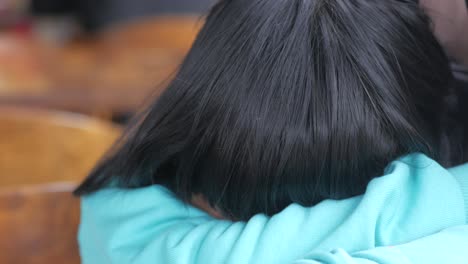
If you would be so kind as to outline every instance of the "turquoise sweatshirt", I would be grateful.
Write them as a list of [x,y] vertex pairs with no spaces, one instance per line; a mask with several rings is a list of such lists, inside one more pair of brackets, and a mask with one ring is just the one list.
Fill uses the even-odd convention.
[[307,208],[293,204],[275,216],[256,215],[247,222],[233,222],[214,219],[205,213],[180,201],[167,189],[159,185],[133,190],[111,189],[103,190],[82,199],[82,210],[79,241],[83,264],[131,263],[146,264],[198,263],[205,264],[233,263],[237,264],[252,263],[284,264],[289,263],[369,263],[441,263],[440,258],[447,258],[455,254],[462,257],[466,262],[442,262],[447,263],[468,263],[468,250],[460,250],[468,244],[468,227],[450,228],[467,224],[468,214],[468,165],[448,170],[422,154],[413,154],[391,163],[387,168],[384,175],[371,181],[364,195],[343,200],[326,200],[313,207]]
[[437,234],[425,237],[403,245],[376,248],[351,254],[342,249],[338,249],[327,252],[325,251],[316,251],[308,255],[305,259],[293,263],[295,264],[384,264],[413,264],[415,263],[428,264],[437,263],[442,264],[446,263],[453,264],[464,264],[468,263],[468,253],[466,252],[468,248],[468,225],[466,225],[445,230]]

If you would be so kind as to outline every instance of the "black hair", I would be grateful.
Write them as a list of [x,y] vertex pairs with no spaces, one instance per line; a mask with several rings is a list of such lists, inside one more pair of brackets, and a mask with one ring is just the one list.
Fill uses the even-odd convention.
[[76,191],[76,195],[86,195],[106,187],[136,188],[156,184],[164,184],[185,201],[190,201],[193,194],[202,194],[211,205],[233,219],[245,220],[257,213],[274,214],[292,203],[311,206],[325,199],[340,199],[362,194],[371,179],[381,175],[389,162],[405,154],[419,152],[445,163],[441,139],[444,132],[441,124],[447,112],[445,102],[453,78],[446,55],[432,33],[430,21],[415,1],[405,0],[224,0],[215,5],[207,17],[206,22],[172,82],[145,114],[129,131],[124,142],[101,162]]

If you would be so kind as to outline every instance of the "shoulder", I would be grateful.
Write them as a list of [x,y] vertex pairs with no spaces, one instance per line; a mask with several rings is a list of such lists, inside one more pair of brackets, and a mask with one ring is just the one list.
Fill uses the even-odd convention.
[[461,189],[464,199],[465,208],[467,224],[468,222],[468,163],[463,165],[462,165],[449,169],[450,173],[455,177],[460,185]]

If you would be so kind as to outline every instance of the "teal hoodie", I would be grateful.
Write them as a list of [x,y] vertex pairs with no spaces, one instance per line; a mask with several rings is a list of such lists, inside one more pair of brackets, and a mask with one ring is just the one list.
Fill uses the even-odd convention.
[[[413,154],[389,164],[384,175],[371,181],[364,195],[343,200],[326,200],[313,207],[307,208],[293,204],[275,216],[256,215],[247,222],[234,222],[214,219],[205,213],[182,202],[167,189],[158,185],[134,190],[106,189],[83,198],[79,242],[83,264],[107,264],[194,263],[207,264],[236,263],[266,263],[270,264],[301,263],[406,263],[441,263],[432,261],[454,252],[437,250],[468,244],[468,228],[460,227],[457,232],[449,230],[437,233],[445,229],[468,224],[468,165],[448,170],[422,154]],[[419,254],[434,255],[423,262],[417,262]],[[468,249],[460,253],[468,261]]]
[[302,260],[294,262],[294,264],[414,264],[416,263],[427,264],[437,263],[442,264],[446,263],[453,264],[464,264],[468,263],[468,253],[466,252],[468,248],[468,225],[456,227],[444,230],[436,234],[419,239],[406,244],[394,246],[380,247],[351,254],[342,249],[337,249],[330,251],[323,251],[317,250],[307,256]]

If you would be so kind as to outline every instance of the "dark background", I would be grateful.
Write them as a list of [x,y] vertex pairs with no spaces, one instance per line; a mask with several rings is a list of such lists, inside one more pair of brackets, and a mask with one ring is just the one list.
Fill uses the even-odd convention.
[[137,18],[148,16],[170,14],[182,14],[186,13],[201,14],[206,13],[217,0],[32,0],[32,9],[33,13],[42,15],[46,14],[71,14],[76,16],[87,31],[95,31],[104,28],[113,23],[125,22]]

